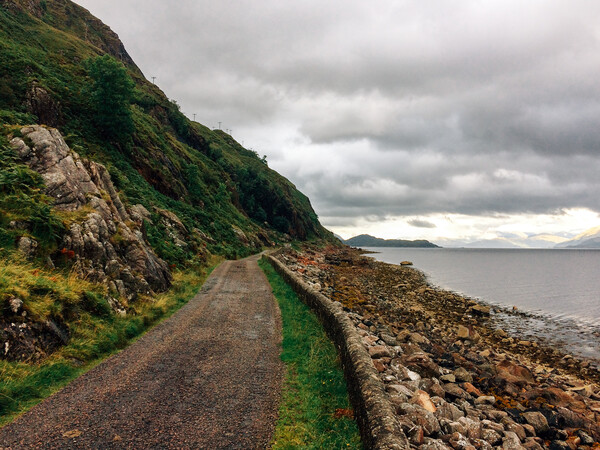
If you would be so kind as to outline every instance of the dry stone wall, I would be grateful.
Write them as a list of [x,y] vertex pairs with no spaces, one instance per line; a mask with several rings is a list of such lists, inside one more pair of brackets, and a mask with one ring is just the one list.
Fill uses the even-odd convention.
[[401,428],[394,410],[386,395],[384,387],[373,364],[370,356],[364,346],[352,322],[343,310],[340,304],[332,301],[306,284],[273,256],[266,256],[268,261],[311,309],[316,313],[329,336],[338,348],[351,399],[363,442],[366,448],[379,449],[403,449],[411,447]]

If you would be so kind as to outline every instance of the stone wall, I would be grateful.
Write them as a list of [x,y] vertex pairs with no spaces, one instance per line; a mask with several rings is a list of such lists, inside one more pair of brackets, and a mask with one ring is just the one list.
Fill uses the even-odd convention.
[[332,301],[307,285],[273,256],[266,255],[267,260],[294,290],[303,302],[307,304],[319,318],[325,330],[338,349],[355,415],[365,447],[373,449],[402,449],[409,448],[410,444],[402,431],[394,410],[388,399],[383,385],[369,355],[357,333],[354,325],[343,310],[340,304]]

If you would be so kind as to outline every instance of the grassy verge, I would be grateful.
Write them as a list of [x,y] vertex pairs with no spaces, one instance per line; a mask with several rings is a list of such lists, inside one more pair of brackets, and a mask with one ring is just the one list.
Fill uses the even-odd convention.
[[[73,308],[78,307],[73,319],[68,322],[71,334],[70,342],[39,363],[29,362],[15,362],[0,360],[0,426],[9,422],[99,363],[107,357],[126,346],[158,322],[168,317],[193,297],[212,270],[221,260],[214,259],[208,268],[175,271],[172,289],[167,292],[136,303],[135,312],[124,317],[115,316],[108,310],[101,314],[89,308],[80,308],[81,299],[98,287],[73,276],[47,272],[28,264],[7,260],[0,261],[0,292],[3,288],[19,287],[21,296],[29,300],[28,308],[31,313],[43,314],[47,308],[56,308],[58,296],[62,302],[62,308],[70,301]],[[37,299],[34,293],[39,291],[40,286],[46,287],[46,295]]]
[[267,262],[263,259],[259,263],[271,284],[281,310],[283,330],[283,339],[281,359],[285,363],[286,371],[278,419],[272,445],[276,449],[299,448],[330,449],[353,448],[362,448],[356,423],[349,417],[351,413],[346,386],[336,350],[332,342],[328,339],[317,318]]

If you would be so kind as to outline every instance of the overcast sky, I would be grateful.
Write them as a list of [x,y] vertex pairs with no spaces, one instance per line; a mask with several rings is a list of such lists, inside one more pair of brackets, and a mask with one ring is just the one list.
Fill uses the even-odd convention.
[[147,78],[155,76],[157,84],[182,107],[183,112],[208,126],[228,128],[238,141],[268,157],[269,164],[307,193],[324,226],[346,237],[365,232],[386,238],[475,239],[501,237],[509,233],[577,233],[600,223],[600,1],[410,1],[388,0],[300,1],[165,0],[77,0],[119,34],[127,49]]

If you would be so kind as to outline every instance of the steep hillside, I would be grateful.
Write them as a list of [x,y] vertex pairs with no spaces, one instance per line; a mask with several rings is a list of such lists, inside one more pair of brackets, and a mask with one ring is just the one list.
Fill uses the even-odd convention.
[[[62,134],[67,144],[82,157],[104,164],[126,203],[143,205],[157,219],[156,207],[166,209],[176,214],[187,229],[196,228],[206,235],[208,250],[233,255],[247,253],[249,244],[237,229],[249,234],[250,247],[289,236],[300,239],[329,236],[319,224],[307,198],[285,179],[273,171],[253,152],[245,149],[228,135],[189,121],[180,111],[176,103],[167,99],[160,89],[146,80],[112,31],[82,8],[66,0],[2,0],[0,14],[0,118],[4,124],[3,134],[12,136],[19,126],[41,124],[57,128]],[[135,82],[128,108],[133,127],[125,136],[117,136],[105,128],[93,99],[96,80],[91,75],[91,60],[107,53],[120,60],[127,68],[127,75]],[[162,257],[173,263],[181,263],[191,256],[190,252],[168,251],[173,241],[156,219],[157,224],[148,228],[148,238]]]
[[[176,270],[205,265],[211,254],[232,257],[244,256],[268,246],[293,240],[334,239],[319,223],[308,199],[287,180],[273,170],[256,153],[246,149],[227,134],[188,120],[157,86],[147,81],[114,32],[84,9],[68,0],[0,0],[0,259],[5,271],[0,271],[0,359],[38,358],[69,341],[70,332],[84,315],[98,321],[141,312],[135,305],[151,303],[154,294],[168,290]],[[17,287],[12,273],[27,273],[27,282]],[[86,281],[75,289],[71,288],[74,278]]]

